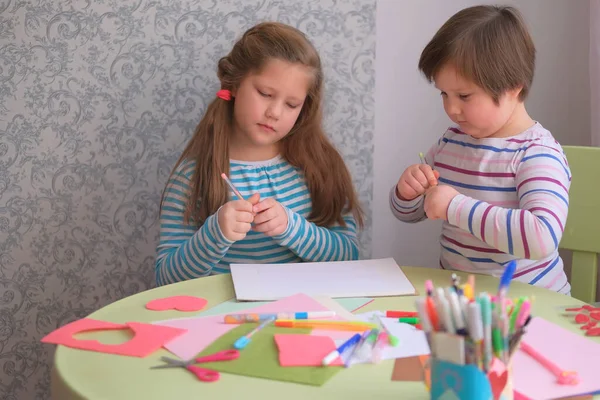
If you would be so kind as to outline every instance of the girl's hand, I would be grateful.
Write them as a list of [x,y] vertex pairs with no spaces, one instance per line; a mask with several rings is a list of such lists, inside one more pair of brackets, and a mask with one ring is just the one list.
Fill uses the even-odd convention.
[[253,210],[256,214],[254,221],[254,231],[261,232],[269,236],[276,236],[282,234],[287,229],[288,223],[288,217],[286,212],[282,205],[272,198],[267,198],[254,206]]
[[218,224],[224,236],[229,240],[234,242],[244,239],[247,233],[251,229],[251,225],[254,220],[253,205],[257,203],[260,198],[260,194],[255,194],[247,200],[233,200],[228,202],[219,209],[218,214]]
[[438,184],[439,172],[434,170],[427,164],[414,164],[407,168],[403,173],[398,181],[396,189],[402,200],[412,200],[426,192],[430,188]]
[[450,203],[455,196],[460,193],[450,186],[446,185],[439,185],[428,190],[424,202],[424,210],[428,218],[433,220],[438,219],[447,220],[447,211]]

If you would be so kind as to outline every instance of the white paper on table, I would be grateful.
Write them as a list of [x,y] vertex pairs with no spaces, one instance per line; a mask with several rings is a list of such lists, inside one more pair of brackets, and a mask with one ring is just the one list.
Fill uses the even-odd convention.
[[[380,311],[373,311],[355,315],[359,321],[375,323],[379,323],[379,316],[384,326],[388,329],[390,333],[398,338],[399,344],[395,347],[388,345],[385,346],[382,353],[382,359],[408,358],[413,356],[426,355],[430,355],[430,349],[424,332],[409,324],[400,323],[397,318],[386,318],[384,313]],[[357,360],[351,364],[370,362],[370,360]]]
[[274,264],[231,264],[230,268],[237,300],[244,301],[276,300],[298,293],[304,293],[310,296],[327,296],[332,298],[397,296],[417,294],[415,288],[392,257],[384,259],[326,262]]

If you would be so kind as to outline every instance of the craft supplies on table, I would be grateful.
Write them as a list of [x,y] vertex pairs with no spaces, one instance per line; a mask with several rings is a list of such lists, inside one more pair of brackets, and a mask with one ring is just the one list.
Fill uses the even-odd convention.
[[151,369],[178,368],[184,368],[193,373],[200,381],[207,382],[214,382],[220,380],[220,372],[209,369],[199,367],[193,364],[198,364],[212,362],[230,361],[239,358],[240,354],[238,350],[224,350],[213,354],[195,358],[195,359],[188,361],[182,361],[167,357],[161,357],[162,362],[163,361],[167,363],[151,367]]

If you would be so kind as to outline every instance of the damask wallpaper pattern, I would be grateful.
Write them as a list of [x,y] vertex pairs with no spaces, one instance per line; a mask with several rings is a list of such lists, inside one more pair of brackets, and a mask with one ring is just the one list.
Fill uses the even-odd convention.
[[59,326],[82,317],[111,302],[152,287],[159,203],[168,174],[218,87],[215,62],[230,49],[232,42],[246,29],[262,20],[276,20],[289,23],[306,32],[320,51],[326,67],[326,128],[350,166],[367,214],[367,227],[361,235],[363,258],[370,255],[374,109],[375,0],[200,0],[0,0],[0,399],[49,399],[49,380],[53,347],[39,343],[40,337]]

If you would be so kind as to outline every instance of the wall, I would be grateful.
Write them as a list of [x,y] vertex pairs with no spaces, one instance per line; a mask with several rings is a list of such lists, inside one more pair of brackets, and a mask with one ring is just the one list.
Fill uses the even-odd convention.
[[349,164],[367,213],[367,227],[361,238],[366,257],[370,251],[370,239],[374,114],[375,1],[235,0],[226,1],[140,0],[107,1],[47,0],[18,2],[9,0],[0,2],[0,399],[47,399],[53,345],[42,345],[38,340],[50,331],[118,299],[154,286],[154,261],[158,230],[157,221],[161,192],[171,169],[218,87],[215,62],[229,50],[233,41],[252,25],[262,20],[277,20],[294,25],[307,33],[322,54],[326,75],[327,111],[326,128]]
[[[432,267],[438,267],[438,247],[439,223],[428,221],[415,225],[404,224],[394,219],[389,210],[388,201],[389,190],[396,182],[405,167],[419,161],[418,152],[426,150],[443,133],[449,121],[443,111],[438,91],[427,83],[417,70],[417,64],[422,49],[445,20],[462,8],[482,3],[497,4],[490,1],[449,1],[438,0],[408,1],[379,0],[377,4],[377,35],[375,136],[373,218],[373,257],[394,256],[399,264]],[[562,144],[590,145],[590,96],[588,67],[589,57],[589,1],[529,0],[525,1],[506,1],[501,3],[516,5],[522,12],[530,27],[537,49],[537,68],[531,95],[527,102],[528,112],[552,132]]]

